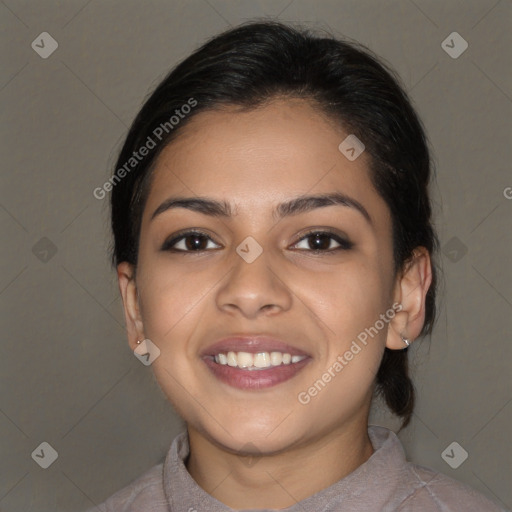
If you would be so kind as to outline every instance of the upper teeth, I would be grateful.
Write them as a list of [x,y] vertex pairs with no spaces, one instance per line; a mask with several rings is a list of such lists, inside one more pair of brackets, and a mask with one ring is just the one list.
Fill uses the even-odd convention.
[[306,358],[306,356],[292,355],[288,353],[277,352],[264,352],[254,353],[229,351],[227,354],[221,353],[215,355],[215,362],[224,365],[228,365],[234,367],[253,369],[267,368],[273,366],[278,366],[282,364],[287,365],[298,362]]

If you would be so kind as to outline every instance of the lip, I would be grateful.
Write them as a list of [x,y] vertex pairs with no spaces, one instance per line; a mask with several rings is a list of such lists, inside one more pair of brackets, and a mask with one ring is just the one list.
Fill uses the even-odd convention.
[[[219,340],[204,350],[201,355],[203,361],[214,376],[222,382],[232,387],[245,390],[258,390],[271,387],[287,381],[299,373],[311,360],[311,355],[278,339],[259,335],[261,336],[235,336]],[[256,370],[250,370],[218,364],[214,360],[214,356],[219,353],[226,353],[230,351],[254,353],[276,351],[306,357],[299,362]]]
[[295,363],[273,367],[267,369],[249,370],[218,364],[207,355],[202,359],[216,378],[232,387],[247,390],[256,390],[268,388],[289,380],[302,370],[302,368],[308,364],[311,359],[307,358]]

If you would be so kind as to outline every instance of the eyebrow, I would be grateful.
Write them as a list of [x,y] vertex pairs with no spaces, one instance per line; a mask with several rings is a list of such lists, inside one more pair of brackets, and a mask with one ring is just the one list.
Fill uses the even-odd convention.
[[[342,193],[330,193],[317,195],[301,196],[279,204],[272,212],[274,218],[282,219],[281,218],[311,211],[318,208],[337,205],[348,207],[357,211],[365,218],[368,223],[372,224],[372,220],[368,212],[360,202]],[[233,216],[233,211],[230,204],[225,201],[220,201],[206,197],[169,197],[152,213],[151,220],[166,211],[177,208],[183,208],[210,216],[228,218]]]

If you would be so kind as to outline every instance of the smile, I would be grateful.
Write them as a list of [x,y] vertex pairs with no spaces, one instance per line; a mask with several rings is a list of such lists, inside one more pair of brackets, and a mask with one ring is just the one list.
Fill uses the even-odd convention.
[[215,377],[222,382],[232,387],[245,390],[258,390],[275,386],[292,378],[306,366],[312,359],[310,355],[301,349],[276,338],[262,335],[239,335],[219,340],[204,350],[200,357]]
[[228,351],[230,352],[216,354],[214,357],[215,362],[222,365],[227,365],[231,367],[236,367],[249,370],[260,370],[266,368],[275,367],[283,365],[287,365],[299,362],[306,358],[306,356],[300,355],[293,355],[277,351],[252,353],[242,351],[240,352]]
[[[222,382],[234,388],[245,390],[259,390],[271,387],[287,381],[296,375],[311,361],[310,357],[302,355],[292,355],[288,353],[274,352],[265,352],[251,353],[230,351],[226,353],[219,353],[214,356],[204,356],[203,360],[213,375]],[[281,363],[277,364],[280,359]]]

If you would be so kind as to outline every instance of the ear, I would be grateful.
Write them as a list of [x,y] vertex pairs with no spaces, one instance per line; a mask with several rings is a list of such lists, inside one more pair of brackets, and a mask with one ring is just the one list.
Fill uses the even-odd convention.
[[127,262],[122,262],[117,267],[118,282],[123,302],[127,333],[130,348],[134,351],[137,346],[137,341],[141,341],[145,339],[142,320],[140,312],[140,308],[136,283],[135,278],[134,266]]
[[403,269],[397,276],[394,293],[395,303],[400,303],[402,307],[390,322],[387,336],[386,347],[393,350],[403,349],[407,347],[401,336],[411,341],[418,337],[423,327],[425,319],[425,301],[427,293],[432,281],[432,271],[430,255],[427,249],[423,247],[417,247],[413,252],[411,259],[406,263]]

